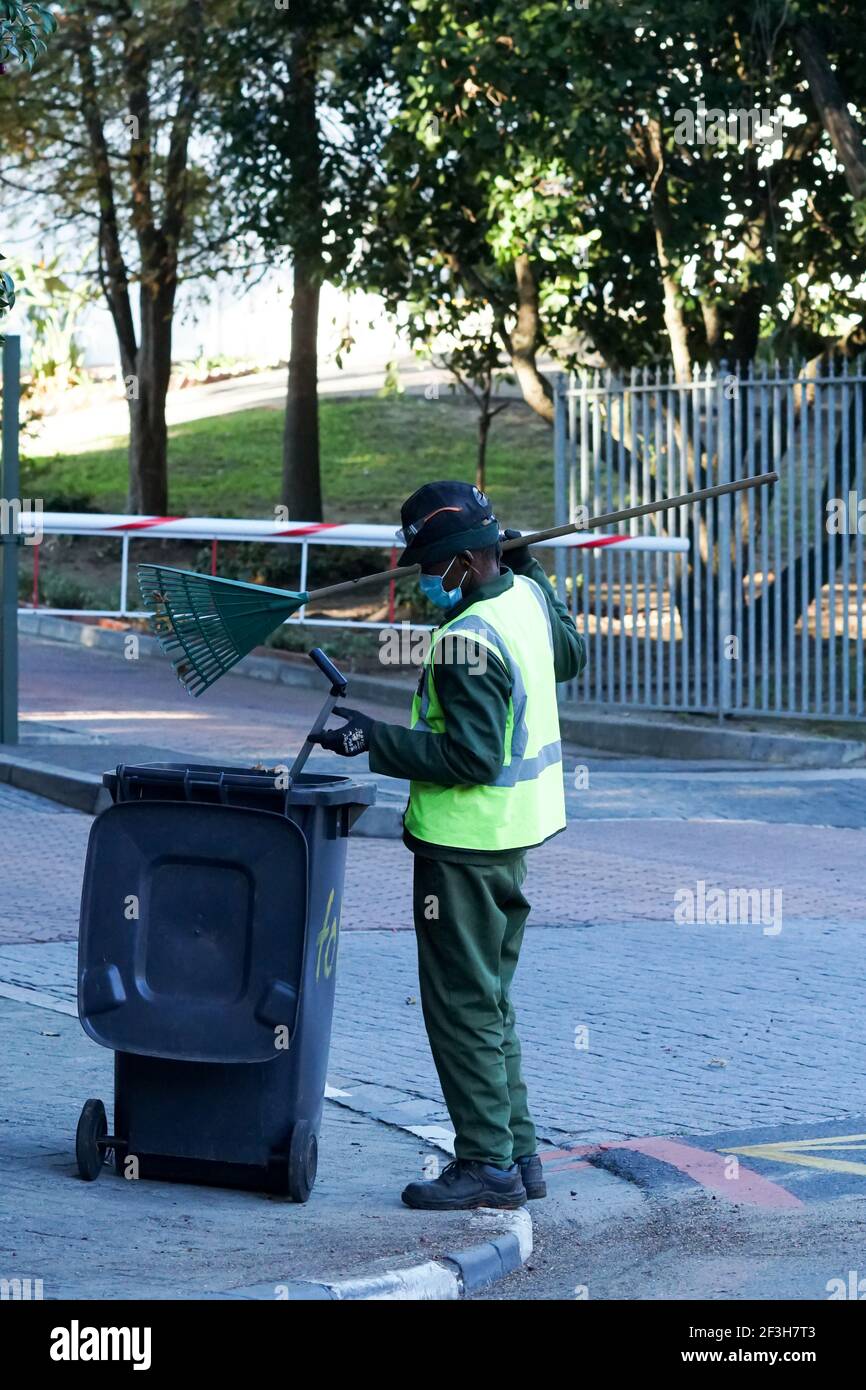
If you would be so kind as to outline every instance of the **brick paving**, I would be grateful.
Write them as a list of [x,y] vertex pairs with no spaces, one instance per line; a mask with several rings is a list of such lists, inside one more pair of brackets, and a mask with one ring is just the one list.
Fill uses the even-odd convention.
[[[703,819],[670,821],[662,781],[655,783],[655,817],[571,821],[567,832],[531,855],[527,892],[534,907],[515,990],[531,1094],[543,1131],[593,1139],[668,1131],[693,1132],[797,1119],[824,1119],[862,1111],[866,1042],[857,1023],[862,1009],[865,845],[863,829],[711,819],[728,796],[721,780],[705,774],[692,780],[690,797],[703,796]],[[422,1029],[410,920],[411,857],[397,841],[359,840],[350,844],[332,1061],[334,1084],[392,1091],[420,1101],[430,1120],[442,1117],[441,1098]],[[0,918],[0,982],[73,1002],[78,897],[89,819],[5,787],[0,802],[4,868]],[[700,880],[725,888],[781,888],[784,920],[779,935],[767,935],[760,925],[676,925],[673,895]],[[802,778],[800,814],[805,817],[813,781]]]

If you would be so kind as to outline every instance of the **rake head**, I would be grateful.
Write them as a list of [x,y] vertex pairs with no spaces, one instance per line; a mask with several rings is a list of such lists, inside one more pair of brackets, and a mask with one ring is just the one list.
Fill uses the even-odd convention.
[[199,696],[304,604],[309,595],[149,564],[138,565],[138,577],[144,606],[150,610],[150,625],[166,654],[170,657],[180,681],[191,695]]

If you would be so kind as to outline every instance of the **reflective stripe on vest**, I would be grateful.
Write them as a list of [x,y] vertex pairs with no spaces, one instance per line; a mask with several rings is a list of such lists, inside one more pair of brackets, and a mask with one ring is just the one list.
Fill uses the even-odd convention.
[[511,686],[501,769],[491,784],[448,787],[413,781],[404,824],[415,838],[446,846],[492,850],[518,848],[541,842],[566,825],[550,614],[546,599],[536,583],[526,576],[514,576],[513,586],[495,598],[480,601],[435,632],[425,662],[420,690],[413,702],[412,727],[436,734],[444,733],[447,721],[435,688],[435,665],[443,656],[437,652],[444,637],[465,637],[483,650],[487,660],[500,661],[509,675]]

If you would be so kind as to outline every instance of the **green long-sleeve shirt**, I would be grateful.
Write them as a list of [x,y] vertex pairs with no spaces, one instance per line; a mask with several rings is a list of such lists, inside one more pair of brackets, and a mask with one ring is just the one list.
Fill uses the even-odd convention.
[[[466,660],[437,663],[435,675],[436,689],[445,717],[445,731],[439,734],[376,721],[371,730],[369,764],[372,772],[445,786],[490,784],[501,771],[511,684],[510,676],[500,662],[475,660],[471,648],[480,646],[470,635],[462,637],[468,647]],[[585,645],[563,603],[558,599],[540,564],[530,556],[517,571],[535,580],[546,597],[551,618],[554,670],[557,682],[569,681],[581,672],[586,662]],[[451,847],[438,847],[419,841],[404,830],[404,840],[409,848],[428,857],[481,861],[514,857],[523,851],[467,851]],[[513,586],[513,571],[504,567],[497,578],[477,588],[446,614],[448,623],[476,602],[501,595]]]

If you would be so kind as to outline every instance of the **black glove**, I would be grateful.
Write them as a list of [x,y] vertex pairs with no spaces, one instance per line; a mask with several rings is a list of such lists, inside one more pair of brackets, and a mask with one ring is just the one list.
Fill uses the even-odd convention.
[[[533,560],[528,545],[511,548],[502,555],[503,563],[516,573],[522,573],[532,566]],[[508,540],[520,538],[522,533],[518,530],[511,528],[502,531],[502,540]]]
[[349,721],[339,730],[325,730],[310,737],[311,742],[320,744],[325,749],[346,757],[356,756],[369,750],[371,732],[375,721],[370,717],[356,710],[345,707],[335,706],[333,713]]

